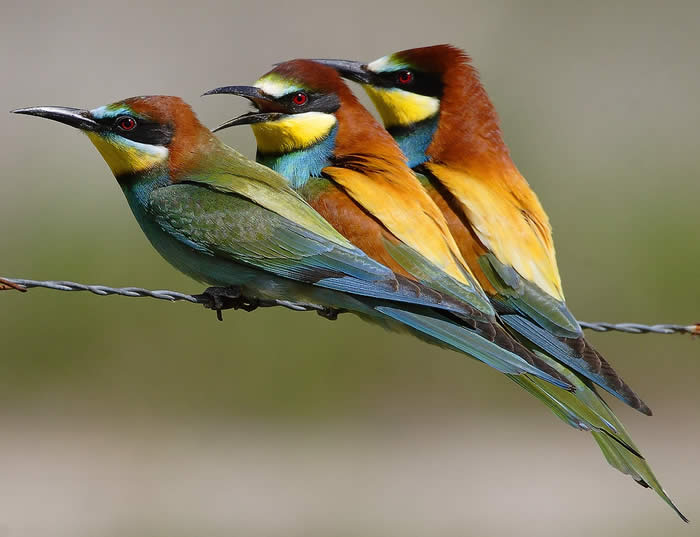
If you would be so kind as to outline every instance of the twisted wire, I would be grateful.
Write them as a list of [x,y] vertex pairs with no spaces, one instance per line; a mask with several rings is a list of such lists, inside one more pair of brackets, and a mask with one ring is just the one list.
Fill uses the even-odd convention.
[[[116,288],[103,285],[89,285],[68,281],[41,281],[0,277],[0,290],[13,289],[20,291],[25,291],[32,288],[44,288],[63,291],[87,291],[100,296],[115,295],[130,297],[146,297],[170,301],[183,301],[202,304],[208,307],[212,307],[212,298],[204,294],[194,295],[168,290],[152,290],[136,287],[128,287]],[[643,334],[647,333],[664,334],[684,333],[696,335],[700,335],[700,323],[688,325],[666,324],[647,325],[636,323],[579,322],[582,328],[600,332],[607,332],[614,331],[631,334]],[[265,299],[256,301],[255,307],[268,307],[279,306],[296,311],[316,311],[327,316],[329,312],[328,308],[316,304],[304,303],[282,300]]]

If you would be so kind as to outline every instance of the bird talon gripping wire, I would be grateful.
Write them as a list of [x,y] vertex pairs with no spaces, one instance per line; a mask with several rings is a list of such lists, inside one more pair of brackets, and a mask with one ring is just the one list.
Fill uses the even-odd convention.
[[331,308],[323,308],[316,311],[318,315],[324,318],[332,321],[337,320],[339,314],[343,313],[345,311]]
[[223,321],[222,311],[228,309],[251,311],[256,310],[259,304],[257,299],[243,296],[241,288],[232,286],[230,287],[209,287],[201,294],[197,295],[193,295],[196,300],[203,304],[205,308],[215,310],[218,321]]

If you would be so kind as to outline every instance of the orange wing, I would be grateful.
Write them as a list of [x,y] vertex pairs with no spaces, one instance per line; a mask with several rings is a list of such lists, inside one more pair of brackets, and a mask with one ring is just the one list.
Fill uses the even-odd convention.
[[488,177],[480,176],[429,162],[426,167],[450,192],[460,203],[474,232],[487,249],[491,251],[500,262],[515,269],[521,277],[535,284],[555,299],[564,302],[564,297],[557,265],[549,220],[538,199],[523,177],[515,170],[500,174],[496,172]]
[[398,168],[388,173],[384,169],[375,173],[370,169],[365,168],[362,173],[349,168],[329,167],[322,171],[343,187],[353,199],[378,220],[395,236],[458,281],[471,287],[471,283],[465,275],[473,276],[451,235],[445,218],[411,171]]

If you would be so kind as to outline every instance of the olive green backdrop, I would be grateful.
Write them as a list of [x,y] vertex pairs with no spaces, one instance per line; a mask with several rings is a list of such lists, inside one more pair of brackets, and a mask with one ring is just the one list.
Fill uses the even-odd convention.
[[[40,291],[0,293],[0,529],[12,536],[390,536],[628,536],[694,535],[700,522],[698,452],[700,437],[700,341],[680,336],[590,334],[591,338],[655,410],[650,419],[612,402],[668,490],[695,524],[686,528],[659,499],[608,467],[589,436],[570,430],[496,373],[467,359],[344,317],[331,323],[313,314],[282,311],[227,312],[223,323],[197,305]],[[583,320],[687,323],[700,320],[700,158],[700,68],[700,10],[696,3],[534,2],[359,2],[341,4],[298,2],[147,3],[0,3],[0,110],[39,105],[93,107],[138,94],[177,94],[189,101],[206,124],[212,127],[247,108],[241,99],[198,96],[218,85],[250,83],[275,62],[295,57],[373,58],[402,48],[448,42],[469,50],[501,115],[505,135],[517,164],[539,194],[553,222],[561,270],[570,307]],[[201,287],[165,264],[144,239],[105,163],[84,136],[54,123],[0,112],[0,275],[200,292]],[[249,128],[224,131],[223,140],[253,156],[253,141]]]

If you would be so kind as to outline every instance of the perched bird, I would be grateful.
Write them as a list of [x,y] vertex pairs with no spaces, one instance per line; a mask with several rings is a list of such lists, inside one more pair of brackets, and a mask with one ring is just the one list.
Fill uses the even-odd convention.
[[[88,136],[112,170],[140,226],[157,251],[175,267],[199,281],[236,289],[229,294],[263,300],[280,299],[354,313],[365,319],[391,329],[408,331],[431,343],[460,351],[516,378],[525,373],[533,374],[522,382],[574,389],[556,370],[544,364],[544,369],[498,345],[498,336],[486,320],[468,328],[454,320],[454,315],[473,316],[473,308],[388,269],[352,245],[292,190],[283,176],[246,158],[218,140],[196,117],[188,105],[177,97],[151,96],[131,98],[89,111],[58,107],[21,108],[13,112],[47,118],[78,128]],[[225,297],[230,290],[215,290]]]
[[[566,305],[556,259],[549,220],[537,197],[514,164],[502,137],[497,115],[468,56],[462,51],[450,45],[439,45],[401,51],[366,64],[343,60],[316,60],[336,69],[345,77],[362,84],[378,110],[386,128],[396,140],[432,198],[440,207],[463,256],[505,322],[528,339],[640,412],[651,416],[651,410],[585,338],[578,323]],[[546,334],[556,335],[560,345]]]
[[[493,310],[473,300],[480,289],[445,226],[445,219],[408,167],[397,143],[372,117],[332,69],[309,60],[293,60],[278,65],[251,86],[228,86],[211,90],[205,94],[235,94],[249,99],[256,109],[224,123],[217,130],[237,125],[250,124],[257,140],[257,160],[286,176],[292,187],[341,233],[370,256],[400,273],[468,302],[493,320]],[[562,420],[579,429],[590,430],[610,463],[645,486],[651,486],[676,510],[620,423],[586,378],[581,377],[569,367],[536,350],[537,365],[547,364],[575,387],[574,394],[539,381],[531,382],[528,375],[511,378],[547,405]],[[540,329],[541,347],[555,346],[563,355],[568,348],[549,333]],[[462,292],[468,284],[471,293]],[[566,357],[575,362],[569,352]]]
[[286,176],[291,186],[315,209],[354,245],[396,273],[412,278],[464,302],[471,310],[463,320],[484,337],[514,352],[550,376],[558,376],[550,365],[511,336],[495,319],[494,310],[463,259],[439,209],[426,193],[406,163],[396,143],[359,103],[337,73],[332,69],[307,60],[297,60],[280,65],[261,79],[262,88],[247,86],[231,86],[214,90],[209,93],[232,93],[252,99],[262,110],[230,121],[220,128],[251,123],[258,139],[258,161]]

